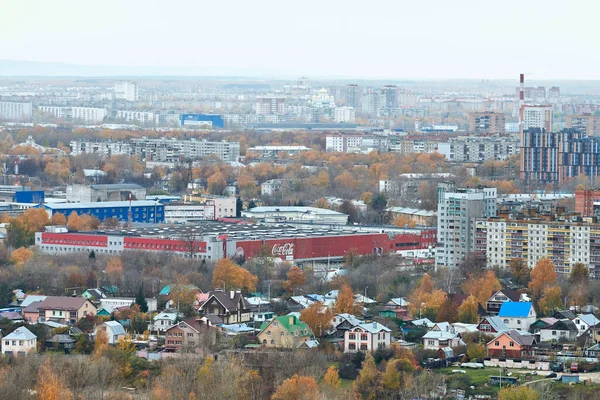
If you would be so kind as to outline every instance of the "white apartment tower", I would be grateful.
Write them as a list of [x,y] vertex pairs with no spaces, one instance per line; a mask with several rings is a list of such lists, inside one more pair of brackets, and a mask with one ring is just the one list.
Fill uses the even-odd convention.
[[553,119],[553,107],[548,105],[523,105],[521,108],[522,131],[525,131],[531,128],[545,129],[547,133],[552,131]]
[[438,237],[438,243],[436,249],[436,267],[443,266],[451,268],[457,267],[472,250],[474,246],[473,240],[474,236],[474,222],[476,218],[496,216],[497,194],[496,188],[456,188],[454,183],[445,182],[438,185],[438,223],[437,227]]
[[256,96],[256,115],[281,115],[285,114],[285,97],[281,96]]
[[125,82],[119,82],[115,83],[115,88],[114,86],[115,94],[115,99],[123,99],[127,101],[137,101],[139,97],[138,92],[138,87],[137,83],[124,81]]
[[9,120],[26,121],[31,120],[32,116],[32,102],[22,102],[0,101],[0,120]]

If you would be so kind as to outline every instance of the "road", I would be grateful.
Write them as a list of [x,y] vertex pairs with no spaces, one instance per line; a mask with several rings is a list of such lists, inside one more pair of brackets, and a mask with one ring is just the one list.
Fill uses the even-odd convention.
[[[591,379],[592,383],[596,384],[600,384],[600,372],[591,372],[587,373],[580,373],[574,374],[580,376],[580,381]],[[509,372],[515,372],[520,374],[531,373],[533,370],[509,370]],[[545,376],[553,372],[551,371],[540,371],[536,370],[535,372],[540,376]],[[557,373],[558,376],[565,374],[572,375],[568,372],[563,373]],[[531,381],[533,382],[528,382],[528,384],[534,383],[536,381]]]

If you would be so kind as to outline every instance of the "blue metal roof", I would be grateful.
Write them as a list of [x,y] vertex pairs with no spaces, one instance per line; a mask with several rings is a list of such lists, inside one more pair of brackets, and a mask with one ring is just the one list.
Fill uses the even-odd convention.
[[500,317],[515,317],[524,318],[528,316],[532,306],[532,302],[503,302],[498,315]]

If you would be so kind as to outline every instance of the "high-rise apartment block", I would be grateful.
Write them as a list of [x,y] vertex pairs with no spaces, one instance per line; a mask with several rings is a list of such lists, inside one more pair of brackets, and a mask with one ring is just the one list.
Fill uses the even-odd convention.
[[137,83],[131,82],[117,82],[114,87],[115,93],[115,98],[133,102],[139,100],[138,87]]
[[531,129],[521,134],[521,154],[520,177],[522,181],[533,183],[561,183],[568,179],[582,175],[592,179],[600,175],[600,138],[594,137],[587,137],[579,132],[572,129],[566,129],[560,132],[549,132],[538,129]]
[[600,136],[600,115],[584,114],[586,115],[570,115],[566,117],[566,127],[574,129],[580,132],[585,135],[590,136]]
[[552,130],[553,120],[553,107],[546,105],[522,105],[520,110],[522,125],[522,132],[532,128],[544,129],[549,132]]
[[281,96],[257,96],[256,101],[256,114],[261,115],[281,115],[285,114],[285,97]]
[[87,123],[102,123],[104,119],[108,113],[107,109],[103,108],[87,107],[71,107],[71,116],[74,121],[81,121]]
[[478,188],[461,188],[457,189],[453,183],[439,183],[438,188],[438,222],[437,226],[438,238],[436,249],[436,267],[443,266],[450,268],[457,267],[473,249],[473,232],[475,219],[483,217],[495,217],[497,208],[497,188],[482,187]]
[[469,133],[477,135],[496,134],[501,134],[505,133],[505,114],[496,112],[475,112],[473,113],[469,113],[468,119],[469,125]]
[[475,245],[474,250],[485,254],[488,267],[508,268],[513,259],[524,260],[529,268],[534,268],[537,262],[542,258],[548,258],[554,263],[556,272],[560,274],[569,274],[576,263],[582,263],[589,267],[591,278],[600,278],[600,223],[587,223],[566,218],[561,220],[549,220],[545,218],[512,218],[477,219],[475,223]]
[[513,155],[518,154],[519,146],[517,140],[509,137],[468,137],[463,137],[452,138],[449,140],[450,154],[448,160],[455,162],[473,162],[480,163],[489,160],[498,160],[502,161],[507,160]]
[[349,107],[343,106],[345,107],[336,107],[334,110],[334,121],[337,123],[354,123],[355,121],[355,111],[354,107]]
[[345,106],[352,107],[356,109],[360,108],[361,102],[362,92],[359,86],[355,84],[350,84],[345,86],[345,91],[344,102]]
[[31,120],[32,116],[32,102],[20,102],[4,101],[0,101],[0,120],[4,120],[25,121]]
[[379,151],[381,152],[388,151],[388,139],[382,136],[368,135],[347,135],[335,134],[335,135],[326,135],[326,152],[359,153],[367,154],[373,151]]

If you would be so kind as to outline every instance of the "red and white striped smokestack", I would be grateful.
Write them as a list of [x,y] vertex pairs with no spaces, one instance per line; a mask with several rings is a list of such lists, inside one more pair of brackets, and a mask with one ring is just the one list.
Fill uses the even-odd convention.
[[520,74],[520,86],[519,99],[521,102],[524,101],[524,74]]

